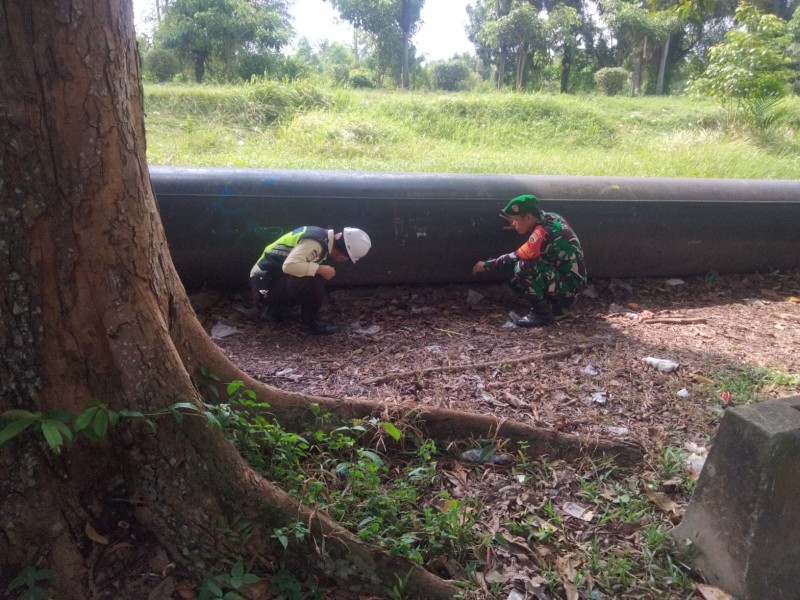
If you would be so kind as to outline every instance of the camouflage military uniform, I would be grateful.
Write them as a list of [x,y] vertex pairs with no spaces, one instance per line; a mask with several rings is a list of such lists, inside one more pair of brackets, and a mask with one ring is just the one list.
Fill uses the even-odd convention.
[[513,277],[509,284],[515,292],[529,300],[534,302],[546,299],[566,299],[573,298],[585,287],[587,276],[582,249],[578,238],[565,219],[558,214],[550,213],[537,209],[537,224],[527,241],[515,251],[484,262],[484,268],[488,271],[513,269]]

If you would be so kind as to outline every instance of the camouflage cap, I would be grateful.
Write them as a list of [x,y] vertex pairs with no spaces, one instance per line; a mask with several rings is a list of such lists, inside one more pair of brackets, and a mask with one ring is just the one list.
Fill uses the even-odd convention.
[[510,200],[502,212],[509,216],[520,215],[539,211],[539,199],[533,195],[521,195]]

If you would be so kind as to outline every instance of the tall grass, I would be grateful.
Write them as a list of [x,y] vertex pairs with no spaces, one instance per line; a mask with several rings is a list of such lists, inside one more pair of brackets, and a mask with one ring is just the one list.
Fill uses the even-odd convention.
[[679,97],[637,98],[499,93],[469,93],[449,94],[320,89],[308,84],[254,83],[242,86],[145,86],[145,100],[149,163],[156,165],[210,166],[379,171],[674,177],[800,179],[800,99],[786,100],[780,121],[757,133],[732,127],[723,108],[712,102]]

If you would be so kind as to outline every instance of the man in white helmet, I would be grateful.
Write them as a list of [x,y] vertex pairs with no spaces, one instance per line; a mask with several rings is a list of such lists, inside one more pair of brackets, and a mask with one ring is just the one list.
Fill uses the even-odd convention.
[[301,305],[302,330],[306,333],[316,335],[328,335],[338,332],[340,327],[319,320],[319,311],[324,301],[326,283],[337,274],[333,266],[322,263],[329,259],[336,264],[349,260],[355,263],[367,254],[371,246],[370,238],[363,230],[347,227],[340,232],[313,226],[303,226],[285,234],[267,246],[250,273],[250,284],[254,302],[265,300],[267,306],[259,318],[273,322],[282,322],[288,320],[291,307]]

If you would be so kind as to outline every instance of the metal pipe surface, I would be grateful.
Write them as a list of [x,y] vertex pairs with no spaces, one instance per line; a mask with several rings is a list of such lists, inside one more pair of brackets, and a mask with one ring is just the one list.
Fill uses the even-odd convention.
[[452,283],[475,281],[469,271],[474,262],[512,251],[525,240],[512,231],[504,231],[498,213],[508,200],[520,194],[536,194],[544,210],[561,214],[567,219],[582,241],[590,277],[687,276],[715,272],[747,272],[800,267],[800,182],[784,180],[733,180],[512,175],[428,174],[286,170],[151,167],[150,173],[173,259],[186,288],[246,288],[249,270],[265,246],[281,234],[303,224],[339,229],[346,225],[364,229],[372,239],[372,251],[356,265],[337,266],[336,284]]

